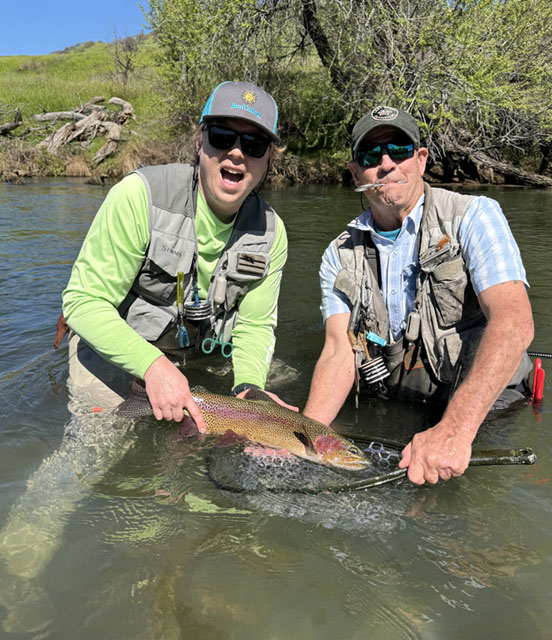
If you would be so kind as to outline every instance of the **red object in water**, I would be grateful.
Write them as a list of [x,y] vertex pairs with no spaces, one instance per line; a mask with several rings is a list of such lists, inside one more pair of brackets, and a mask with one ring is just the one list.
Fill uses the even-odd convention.
[[532,397],[533,401],[538,401],[542,400],[543,396],[544,388],[545,372],[542,367],[540,358],[537,358],[535,362],[535,367],[533,384]]

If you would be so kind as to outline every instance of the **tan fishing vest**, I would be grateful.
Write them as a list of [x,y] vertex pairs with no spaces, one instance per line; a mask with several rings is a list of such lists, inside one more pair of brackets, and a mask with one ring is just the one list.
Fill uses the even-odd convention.
[[[372,347],[375,356],[381,353],[391,374],[385,381],[386,395],[401,396],[420,399],[443,395],[454,381],[455,387],[469,370],[487,320],[480,308],[463,258],[459,237],[459,228],[466,212],[475,197],[429,187],[426,183],[422,219],[420,225],[415,314],[419,315],[418,331],[411,335],[383,348]],[[336,277],[335,287],[347,296],[352,305],[360,298],[361,320],[368,329],[382,338],[388,338],[388,315],[373,266],[375,249],[368,231],[350,227],[333,242],[343,267]],[[518,384],[527,376],[532,366],[527,355],[510,384]],[[417,354],[414,362],[408,362],[407,351]]]
[[[184,273],[184,303],[193,301],[193,283],[198,251],[195,229],[195,215],[198,185],[195,167],[181,163],[141,168],[136,171],[145,184],[148,200],[150,241],[145,259],[129,293],[119,308],[119,312],[142,337],[154,343],[164,335],[160,348],[174,350],[179,347],[175,336],[174,344],[167,344],[168,331],[175,326],[177,318],[176,293],[177,273]],[[217,263],[212,277],[207,299],[213,302],[214,312],[207,322],[208,330],[202,329],[201,337],[218,334],[224,325],[222,339],[229,342],[237,318],[238,304],[251,285],[266,275],[270,264],[270,252],[276,236],[277,217],[271,207],[253,192],[247,198],[237,213],[232,234]],[[218,292],[223,289],[223,298],[215,291],[218,282]]]

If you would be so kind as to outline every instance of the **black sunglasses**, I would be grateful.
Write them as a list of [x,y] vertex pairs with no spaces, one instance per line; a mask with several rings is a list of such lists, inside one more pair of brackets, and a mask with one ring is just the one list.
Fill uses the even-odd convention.
[[370,149],[358,150],[356,156],[357,162],[360,166],[365,168],[375,166],[379,163],[385,150],[391,159],[396,160],[402,160],[410,158],[414,155],[414,144],[412,143],[402,144],[385,143],[375,146]]
[[260,137],[247,133],[240,132],[214,124],[207,124],[205,128],[207,128],[209,144],[216,149],[221,150],[227,150],[233,147],[239,136],[241,147],[245,155],[256,158],[263,157],[271,142],[270,138]]

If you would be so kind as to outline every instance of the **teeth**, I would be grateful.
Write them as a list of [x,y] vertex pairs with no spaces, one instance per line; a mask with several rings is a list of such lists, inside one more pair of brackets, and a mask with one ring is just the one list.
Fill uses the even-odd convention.
[[241,175],[242,173],[242,172],[232,169],[230,169],[228,168],[224,170],[230,173],[237,175]]

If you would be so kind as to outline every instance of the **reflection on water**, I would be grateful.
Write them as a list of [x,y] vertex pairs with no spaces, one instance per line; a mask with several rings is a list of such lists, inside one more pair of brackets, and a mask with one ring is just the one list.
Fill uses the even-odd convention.
[[[538,411],[527,405],[488,419],[476,440],[477,448],[532,447],[539,456],[535,467],[471,467],[461,479],[432,487],[417,488],[404,481],[356,493],[301,494],[274,491],[238,492],[215,485],[210,468],[214,439],[178,441],[171,426],[146,419],[124,427],[105,416],[87,417],[82,423],[69,421],[66,387],[66,348],[51,350],[62,290],[81,241],[106,189],[72,181],[40,180],[24,186],[0,185],[0,255],[2,259],[4,304],[0,310],[0,412],[0,537],[0,636],[69,639],[287,638],[464,639],[468,628],[473,637],[547,637],[550,624],[551,440],[546,428],[550,418],[550,382],[545,383],[545,399]],[[282,289],[275,364],[271,373],[271,388],[291,403],[303,405],[323,337],[319,311],[318,262],[325,247],[360,210],[358,196],[343,188],[308,187],[264,193],[286,222],[291,250]],[[535,350],[552,351],[547,243],[550,236],[552,192],[496,188],[485,191],[503,205],[519,243],[528,275],[536,325]],[[436,419],[428,407],[365,399],[357,410],[348,402],[335,426],[342,432],[401,440]],[[194,372],[192,382],[218,392],[227,386],[228,371]]]

